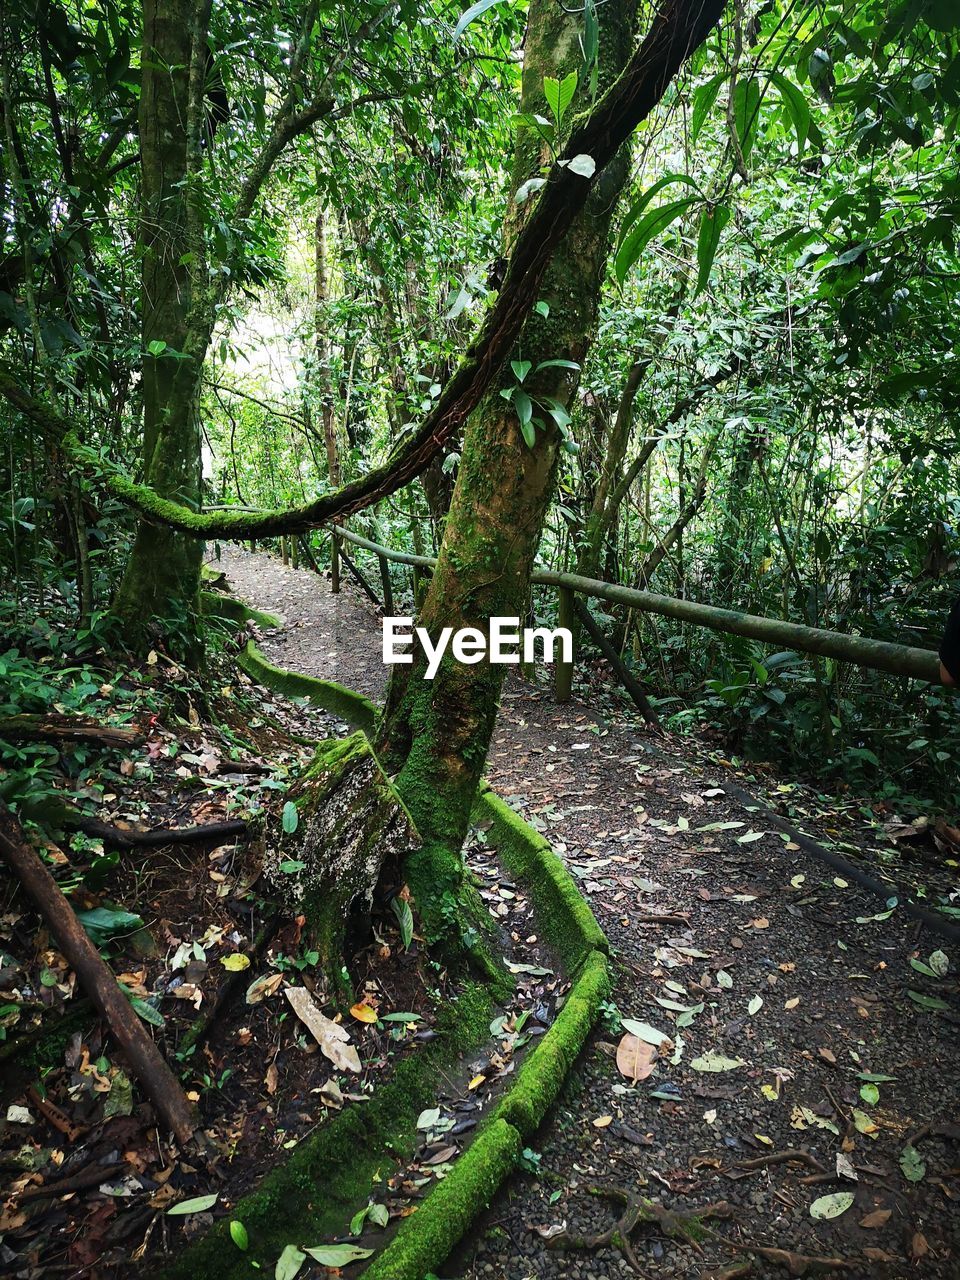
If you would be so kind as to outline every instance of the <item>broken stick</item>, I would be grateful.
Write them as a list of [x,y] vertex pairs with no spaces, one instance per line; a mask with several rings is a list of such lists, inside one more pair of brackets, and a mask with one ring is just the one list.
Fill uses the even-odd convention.
[[23,714],[0,717],[0,737],[12,741],[93,741],[105,746],[125,749],[143,742],[146,736],[139,729],[110,726],[87,719],[50,713],[45,715]]
[[27,844],[20,826],[7,806],[0,800],[0,854],[9,865],[55,935],[61,951],[77,975],[79,983],[108,1024],[124,1052],[130,1067],[159,1116],[183,1146],[188,1142],[196,1128],[194,1113],[179,1082],[118,985],[115,977],[87,936],[69,903],[36,852]]

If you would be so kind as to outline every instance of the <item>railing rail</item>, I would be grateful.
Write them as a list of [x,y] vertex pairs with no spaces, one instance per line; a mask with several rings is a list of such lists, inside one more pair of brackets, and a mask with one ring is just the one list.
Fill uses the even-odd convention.
[[[606,600],[638,611],[656,614],[724,633],[742,636],[759,642],[931,683],[939,683],[939,663],[936,651],[749,614],[584,577],[576,574],[542,570],[533,572],[531,580],[534,584],[555,587],[560,591],[562,605],[564,593]],[[336,525],[333,532],[344,540],[378,555],[382,573],[386,573],[389,561],[428,570],[436,565],[435,558],[396,551]],[[564,701],[568,696],[569,672],[558,662],[556,676]]]

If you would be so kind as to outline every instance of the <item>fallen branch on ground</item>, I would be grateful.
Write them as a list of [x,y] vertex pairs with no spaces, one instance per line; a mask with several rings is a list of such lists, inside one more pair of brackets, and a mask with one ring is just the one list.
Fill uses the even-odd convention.
[[124,1052],[130,1067],[160,1117],[183,1146],[195,1132],[194,1112],[180,1084],[119,987],[115,977],[91,942],[56,882],[35,851],[28,845],[12,812],[0,800],[0,854],[9,865],[51,929],[66,960],[76,972],[79,984],[105,1019]]
[[77,831],[117,848],[155,848],[175,844],[200,843],[217,843],[230,839],[249,836],[250,832],[248,824],[240,819],[183,828],[165,828],[161,827],[145,830],[112,826],[70,808],[61,819],[63,827]]
[[146,736],[137,728],[125,728],[103,725],[81,717],[50,714],[24,714],[0,717],[0,738],[15,742],[26,741],[93,741],[109,747],[127,748],[143,742]]

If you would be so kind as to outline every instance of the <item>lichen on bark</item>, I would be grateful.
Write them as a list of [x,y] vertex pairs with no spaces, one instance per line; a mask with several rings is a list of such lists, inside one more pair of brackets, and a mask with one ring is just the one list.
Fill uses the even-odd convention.
[[378,888],[401,886],[404,861],[421,843],[412,819],[382,770],[365,735],[358,731],[347,737],[320,743],[310,764],[288,794],[297,816],[292,831],[280,826],[265,855],[265,870],[287,906],[305,918],[307,936],[319,954],[319,967],[326,976],[331,992],[343,992],[348,985],[343,966],[354,944],[369,935],[371,911]]

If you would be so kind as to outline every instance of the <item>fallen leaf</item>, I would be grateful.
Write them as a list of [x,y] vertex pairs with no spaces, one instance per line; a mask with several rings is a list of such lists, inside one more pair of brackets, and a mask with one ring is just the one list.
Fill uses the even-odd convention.
[[891,1216],[893,1210],[889,1209],[877,1209],[866,1215],[859,1222],[860,1227],[870,1229],[884,1226]]
[[617,1047],[616,1062],[620,1073],[634,1084],[649,1077],[654,1069],[658,1051],[649,1043],[630,1033],[625,1033]]
[[899,1160],[899,1164],[904,1177],[911,1182],[919,1182],[924,1178],[926,1171],[926,1165],[917,1149],[909,1143],[902,1150]]
[[613,1117],[610,1115],[603,1115],[596,1118],[592,1121],[593,1126],[597,1128],[604,1128],[610,1125]]
[[350,1010],[351,1015],[359,1021],[368,1024],[377,1022],[378,1018],[377,1011],[368,1004],[361,1002],[352,1006]]
[[239,952],[221,957],[221,963],[224,968],[231,972],[239,972],[245,970],[250,967],[251,962],[249,956]]
[[768,928],[770,923],[768,919],[764,917],[759,917],[750,921],[750,923],[754,928],[759,930]]
[[212,1194],[181,1201],[167,1210],[167,1216],[180,1216],[203,1212],[213,1207],[218,1201],[219,1193]]
[[733,1059],[717,1053],[710,1051],[690,1062],[691,1068],[699,1072],[714,1073],[724,1072],[736,1069],[745,1065],[744,1059]]
[[260,976],[253,981],[247,989],[246,996],[246,1004],[254,1005],[273,995],[279,988],[283,980],[283,975],[279,972]]
[[273,1095],[278,1087],[279,1075],[278,1070],[275,1064],[271,1063],[268,1067],[265,1076],[265,1083],[268,1094]]
[[850,1209],[855,1199],[855,1192],[835,1192],[818,1198],[810,1206],[810,1216],[818,1220],[826,1220],[838,1217]]
[[791,1010],[795,1008],[800,1004],[800,997],[794,997],[787,1000],[784,1005],[784,1010]]
[[362,1069],[356,1047],[349,1043],[349,1033],[339,1024],[324,1016],[320,1011],[310,992],[303,987],[287,987],[285,991],[286,997],[297,1015],[310,1031],[319,1045],[322,1052],[338,1069],[358,1072]]

